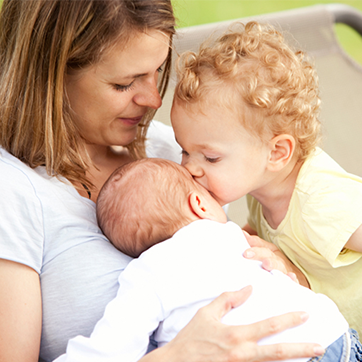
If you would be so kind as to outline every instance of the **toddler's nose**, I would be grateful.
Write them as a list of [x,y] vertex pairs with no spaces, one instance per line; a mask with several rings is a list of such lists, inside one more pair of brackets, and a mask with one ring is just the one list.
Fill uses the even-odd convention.
[[203,176],[204,174],[203,170],[197,162],[189,160],[182,162],[182,164],[189,172],[193,177],[198,178]]

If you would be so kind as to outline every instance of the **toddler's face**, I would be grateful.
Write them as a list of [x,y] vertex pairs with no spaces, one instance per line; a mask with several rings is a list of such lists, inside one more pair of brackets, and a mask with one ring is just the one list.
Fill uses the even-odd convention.
[[236,111],[232,112],[228,109],[215,106],[201,111],[197,104],[187,104],[187,109],[183,102],[176,101],[173,106],[171,113],[171,119],[177,141],[182,148],[182,163],[192,175],[196,181],[207,189],[222,206],[250,193],[255,195],[265,184],[265,176],[268,157],[270,150],[268,144],[262,142],[245,130],[238,120],[239,116]]

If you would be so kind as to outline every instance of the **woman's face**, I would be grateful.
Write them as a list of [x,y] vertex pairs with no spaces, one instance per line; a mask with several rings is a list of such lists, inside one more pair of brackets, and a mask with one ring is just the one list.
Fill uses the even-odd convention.
[[136,136],[138,125],[149,108],[156,109],[160,107],[162,103],[157,87],[158,75],[167,57],[169,46],[169,36],[159,31],[151,30],[146,33],[138,33],[126,44],[117,44],[104,54],[100,62],[81,71],[75,71],[66,75],[66,88],[71,108],[74,113],[73,118],[83,138],[90,144],[101,146],[119,145],[124,146],[132,142]]

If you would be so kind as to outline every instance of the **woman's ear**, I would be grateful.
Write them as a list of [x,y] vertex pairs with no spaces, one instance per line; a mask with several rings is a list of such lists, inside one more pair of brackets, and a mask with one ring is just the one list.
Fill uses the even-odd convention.
[[293,136],[287,134],[283,134],[274,137],[270,142],[269,140],[270,148],[270,153],[268,165],[268,169],[271,171],[278,171],[285,167],[290,161],[292,159],[295,149],[295,140]]

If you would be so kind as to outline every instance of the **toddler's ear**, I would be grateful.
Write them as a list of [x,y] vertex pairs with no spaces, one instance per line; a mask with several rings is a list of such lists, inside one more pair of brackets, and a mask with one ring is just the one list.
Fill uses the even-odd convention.
[[271,150],[270,153],[268,165],[268,169],[275,172],[280,170],[288,164],[292,158],[295,148],[295,140],[293,136],[287,134],[283,134],[275,137],[269,142]]

